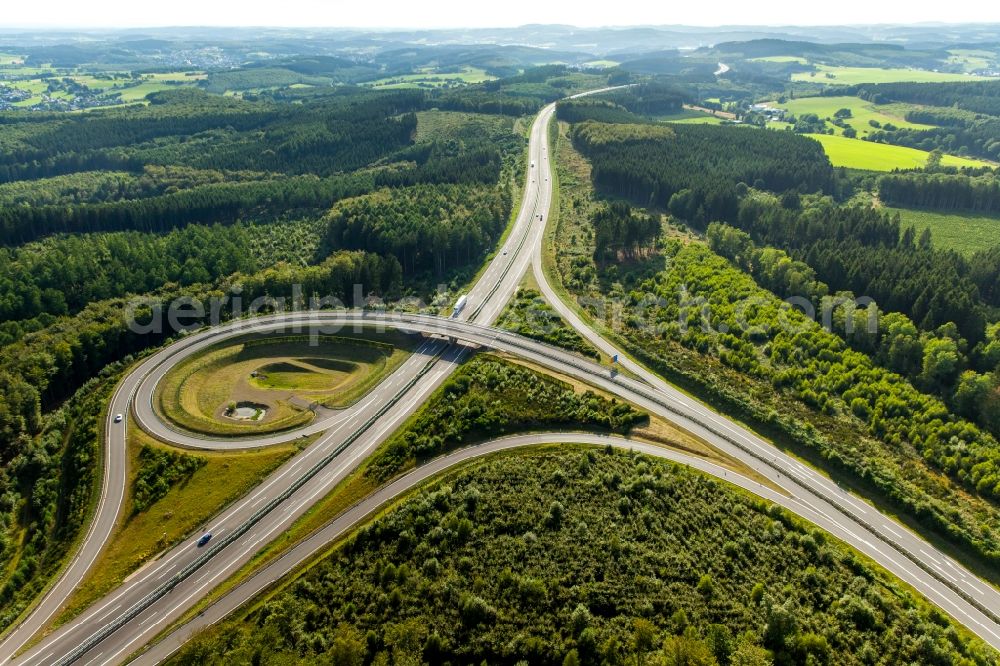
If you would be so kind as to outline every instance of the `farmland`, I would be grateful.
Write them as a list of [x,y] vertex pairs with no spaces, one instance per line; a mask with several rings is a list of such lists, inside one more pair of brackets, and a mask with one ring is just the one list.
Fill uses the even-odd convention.
[[966,74],[938,72],[926,70],[895,68],[878,68],[816,65],[816,72],[801,72],[792,74],[791,81],[849,85],[864,83],[913,82],[946,82],[983,80],[983,78]]
[[487,74],[483,69],[472,67],[463,67],[459,71],[449,72],[441,72],[434,68],[425,68],[416,73],[384,78],[368,82],[365,85],[381,89],[415,88],[431,88],[446,87],[484,82],[496,78]]
[[954,250],[966,256],[970,256],[977,251],[986,249],[995,245],[1000,234],[1000,217],[993,215],[965,212],[950,212],[886,207],[886,211],[900,214],[902,227],[913,226],[918,235],[925,229],[930,229],[934,246],[940,249]]
[[[852,115],[844,121],[856,130],[859,136],[866,136],[878,129],[871,124],[872,120],[881,126],[890,123],[897,127],[921,130],[933,127],[929,125],[907,122],[903,116],[905,105],[876,105],[856,97],[848,96],[794,98],[783,103],[771,103],[775,107],[784,109],[797,116],[805,114],[815,114],[821,119],[833,119],[836,112],[841,109],[850,109]],[[843,128],[830,125],[838,136],[843,133]]]
[[962,65],[965,71],[970,72],[988,68],[991,64],[995,64],[998,59],[998,54],[996,51],[980,49],[953,49],[949,51],[950,56],[948,60],[950,63]]
[[148,94],[182,86],[196,85],[207,75],[197,71],[186,72],[182,71],[141,74],[134,75],[122,72],[108,72],[100,73],[70,69],[56,69],[49,67],[39,67],[3,66],[5,56],[0,55],[0,82],[9,87],[25,91],[31,96],[12,105],[18,108],[29,108],[54,101],[70,104],[69,110],[112,104],[116,101],[131,103],[144,100]]
[[[877,171],[890,171],[894,169],[923,168],[926,164],[930,153],[917,149],[870,142],[830,135],[810,134],[809,136],[820,142],[834,166]],[[942,166],[968,167],[990,166],[987,162],[948,155],[943,155]]]

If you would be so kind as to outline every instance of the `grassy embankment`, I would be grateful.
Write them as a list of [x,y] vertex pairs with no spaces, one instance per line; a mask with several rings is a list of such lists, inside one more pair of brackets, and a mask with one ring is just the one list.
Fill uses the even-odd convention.
[[[71,619],[91,604],[123,582],[128,576],[180,541],[197,532],[211,517],[258,485],[265,477],[300,449],[294,444],[236,452],[184,451],[157,441],[130,422],[128,442],[129,474],[127,493],[119,523],[108,545],[57,616],[53,618],[51,626],[56,627]],[[199,459],[199,466],[194,471],[175,481],[161,498],[139,513],[133,511],[136,478],[142,473],[142,452],[145,447],[164,453]]]
[[[314,417],[308,406],[315,403],[334,409],[346,407],[358,399],[401,364],[408,354],[405,349],[391,344],[339,337],[323,338],[320,345],[313,347],[305,337],[270,340],[265,337],[246,341],[229,342],[196,355],[171,370],[161,381],[154,404],[165,418],[189,430],[210,435],[245,435],[284,431],[306,424]],[[233,404],[258,406],[265,411],[260,421],[237,421],[225,414]]]

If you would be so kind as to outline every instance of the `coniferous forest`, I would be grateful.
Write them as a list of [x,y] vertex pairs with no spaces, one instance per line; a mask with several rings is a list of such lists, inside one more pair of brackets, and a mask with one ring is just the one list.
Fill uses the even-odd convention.
[[[584,431],[656,442],[762,481],[761,470],[615,394],[620,360],[542,295],[553,291],[608,343],[727,419],[745,425],[872,507],[888,513],[986,583],[1000,586],[1000,125],[1000,33],[993,27],[770,28],[762,40],[738,28],[528,26],[521,28],[417,31],[181,28],[134,33],[0,33],[0,636],[20,622],[70,559],[95,516],[112,395],[138,362],[190,332],[152,328],[173,302],[216,300],[221,323],[298,306],[283,296],[332,297],[345,306],[445,315],[492,261],[520,270],[537,250],[542,263],[525,274],[495,325],[603,364],[610,381],[593,385],[481,348],[413,381],[441,381],[370,449],[344,463],[345,478],[251,560],[258,566],[370,494],[433,459],[496,438],[537,431]],[[477,664],[818,666],[822,664],[995,666],[1000,659],[971,629],[826,532],[765,501],[687,467],[611,448],[545,445],[462,464],[379,509],[324,554],[171,657],[176,664]],[[59,624],[161,553],[191,538],[221,505],[183,523],[169,497],[197,495],[206,475],[240,466],[242,488],[294,456],[320,450],[335,438],[286,441],[266,464],[226,452],[191,454],[138,431],[126,413],[126,507],[93,572],[52,618]],[[267,368],[274,386],[299,380],[304,364],[357,389],[343,410],[367,409],[365,390],[421,363],[417,336],[390,330],[386,356],[364,367],[354,359],[294,358]],[[540,192],[543,163],[551,162],[552,205],[533,219],[542,247],[504,247],[524,193]],[[528,147],[535,114],[556,104],[544,162]],[[157,538],[123,555],[122,543],[155,517]],[[259,370],[246,371],[239,389],[258,389]],[[307,400],[283,384],[277,401]]]

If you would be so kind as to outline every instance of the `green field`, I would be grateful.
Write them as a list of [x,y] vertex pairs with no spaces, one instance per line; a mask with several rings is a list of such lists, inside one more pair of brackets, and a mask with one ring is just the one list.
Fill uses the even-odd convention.
[[816,65],[817,72],[800,72],[792,75],[790,80],[819,83],[833,83],[847,85],[866,83],[970,81],[984,80],[984,78],[965,74],[937,72],[926,70],[921,70],[897,68],[877,68]]
[[914,226],[918,236],[925,229],[930,229],[932,236],[932,243],[937,248],[954,250],[968,257],[977,251],[989,248],[1000,243],[1000,216],[968,212],[944,212],[936,211],[885,207],[886,212],[899,213],[902,227]]
[[797,56],[768,56],[764,57],[751,58],[752,61],[782,63],[789,63],[793,62],[804,65],[809,63],[805,58]]
[[[923,130],[933,128],[929,125],[907,122],[900,112],[906,105],[879,106],[855,97],[845,96],[835,97],[811,97],[789,100],[784,103],[771,102],[772,106],[783,109],[797,116],[810,113],[815,114],[822,119],[832,120],[835,112],[842,108],[849,108],[852,112],[852,117],[844,121],[856,130],[859,136],[865,136],[878,130],[870,125],[869,121],[873,120],[882,125],[889,123],[901,128]],[[843,132],[842,128],[830,124],[838,136]]]
[[443,87],[468,84],[481,83],[495,78],[480,68],[470,67],[464,67],[460,72],[439,73],[433,68],[426,68],[416,73],[385,78],[367,82],[364,85],[386,89],[428,87]]
[[141,83],[136,86],[120,89],[110,89],[106,91],[106,94],[120,93],[120,99],[124,102],[133,102],[142,100],[151,93],[178,88],[183,84],[164,81],[148,80]]
[[961,65],[963,66],[964,71],[968,72],[986,68],[997,61],[998,56],[997,52],[988,50],[976,49],[952,49],[948,51],[950,55],[948,59],[949,63]]
[[597,60],[590,61],[583,63],[583,67],[598,68],[609,68],[618,66],[620,63],[616,61],[605,59]]
[[21,63],[23,56],[7,53],[0,53],[0,65],[16,65]]
[[[917,149],[876,143],[830,135],[808,134],[812,138],[820,142],[834,166],[877,171],[890,171],[894,169],[921,168],[926,165],[929,152]],[[969,167],[992,166],[982,161],[946,155],[942,159],[943,166]]]
[[665,122],[691,124],[689,123],[719,124],[723,123],[724,119],[705,112],[689,109],[685,109],[674,114],[663,116],[658,116],[658,120]]

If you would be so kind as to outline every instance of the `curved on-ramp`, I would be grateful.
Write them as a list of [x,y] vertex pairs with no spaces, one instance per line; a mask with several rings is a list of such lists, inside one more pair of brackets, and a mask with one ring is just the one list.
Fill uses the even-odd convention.
[[[427,482],[465,463],[497,453],[547,444],[584,444],[614,447],[672,461],[729,482],[797,513],[803,510],[787,496],[742,475],[698,457],[675,450],[622,437],[583,433],[555,432],[508,437],[464,448],[432,460],[384,486],[355,504],[221,597],[192,619],[167,635],[131,662],[138,666],[152,666],[163,662],[176,652],[196,633],[215,624],[274,585],[362,523],[380,508]],[[817,513],[807,519],[823,519]]]
[[[494,321],[531,263],[543,293],[567,322],[606,353],[615,354],[639,379],[618,375],[567,352],[504,331],[459,319],[353,311],[294,313],[241,321],[192,335],[150,357],[123,381],[111,404],[101,508],[74,560],[27,620],[0,645],[0,659],[9,658],[55,612],[98,555],[118,518],[125,477],[125,428],[111,423],[110,415],[132,409],[137,422],[157,436],[185,446],[218,448],[219,441],[182,434],[160,422],[152,411],[151,398],[158,380],[186,354],[235,336],[296,326],[320,333],[336,333],[336,326],[393,326],[433,337],[354,409],[300,431],[259,439],[228,442],[231,447],[259,446],[322,430],[322,437],[214,520],[227,542],[212,548],[213,557],[198,559],[187,543],[177,547],[19,658],[18,663],[64,663],[85,656],[88,663],[119,663],[236,569],[353,469],[442,382],[466,353],[463,346],[447,346],[444,338],[506,352],[603,388],[677,424],[748,465],[789,494],[784,496],[758,484],[746,488],[786,507],[838,536],[914,587],[988,643],[1000,649],[1000,629],[994,609],[1000,609],[1000,593],[912,533],[742,427],[682,393],[624,355],[588,327],[553,291],[541,269],[540,251],[545,225],[537,216],[548,213],[553,186],[546,139],[552,104],[540,113],[531,129],[529,157],[538,167],[528,173],[521,209],[510,236],[470,292],[464,316],[486,323]],[[544,441],[596,442],[592,434],[517,437],[466,450],[416,470],[409,478],[414,485],[422,474],[434,474],[435,464],[446,466],[460,462],[455,456],[474,457],[505,448]],[[663,449],[630,441],[610,443],[664,456]],[[163,591],[178,569],[193,573]],[[742,477],[723,471],[723,477],[742,485]],[[291,550],[278,561],[294,562]],[[253,522],[262,505],[267,514]]]
[[[35,604],[14,627],[9,629],[0,644],[0,662],[9,661],[50,621],[90,569],[111,536],[122,510],[127,470],[126,457],[127,421],[115,425],[112,415],[129,412],[141,382],[156,368],[166,368],[174,353],[191,339],[210,338],[214,332],[206,331],[153,354],[123,380],[109,406],[105,442],[102,486],[97,511],[71,560]],[[265,445],[323,431],[321,439],[266,480],[256,494],[278,490],[291,484],[287,477],[324,455],[336,442],[366,423],[366,416],[380,411],[380,405],[395,405],[408,389],[403,409],[411,411],[454,367],[465,351],[446,352],[441,341],[430,341],[422,348],[423,354],[416,354],[357,405],[320,423],[278,436],[253,440],[218,441],[163,426],[140,407],[136,412],[138,422],[173,444],[200,448],[245,448]],[[548,211],[550,190],[543,188],[538,169],[525,172],[525,186],[518,215],[503,246],[468,293],[466,310],[460,315],[491,323],[499,314],[531,262],[528,251],[536,239],[538,210]],[[112,613],[95,619],[86,612],[55,632],[18,660],[47,663],[72,650],[72,639],[65,638],[74,626],[87,621],[106,622],[121,608],[112,608]],[[538,114],[530,130],[528,158],[540,165],[544,159],[540,151],[554,107],[551,103]],[[217,519],[237,518],[255,498],[247,497],[225,510]],[[155,565],[122,587],[133,589],[160,570]],[[228,333],[243,326],[253,326],[253,320],[233,322]],[[48,650],[52,643],[61,641],[59,648]]]

